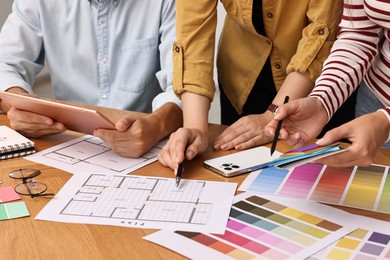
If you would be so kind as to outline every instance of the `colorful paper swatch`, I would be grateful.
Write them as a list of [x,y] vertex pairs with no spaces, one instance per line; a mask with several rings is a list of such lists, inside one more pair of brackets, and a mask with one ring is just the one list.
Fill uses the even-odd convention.
[[372,165],[365,167],[337,168],[315,163],[308,163],[289,170],[277,168],[267,168],[260,171],[251,173],[246,179],[240,187],[239,190],[259,193],[285,196],[289,197],[313,200],[326,203],[388,213],[390,213],[390,180],[389,167],[381,165]]
[[371,219],[369,223],[362,228],[356,230],[341,239],[335,243],[327,247],[308,259],[337,259],[341,260],[354,259],[373,259],[390,259],[390,222],[386,222],[378,220]]
[[316,144],[312,144],[307,146],[296,149],[291,150],[284,153],[278,158],[269,163],[268,166],[273,167],[271,166],[288,169],[325,157],[338,153],[348,150],[339,146],[337,142],[326,146],[320,146]]
[[5,187],[1,188],[0,189],[0,203],[4,203],[6,202],[13,201],[21,199],[20,195],[19,194],[15,192],[14,188],[10,186]]
[[0,204],[0,220],[3,220],[17,218],[28,216],[30,215],[25,203],[26,202],[20,201],[22,202],[16,202],[10,203]]
[[152,235],[144,238],[153,242],[158,243],[191,258],[201,258],[206,256],[210,259],[226,258],[245,259],[259,258],[272,259],[283,259],[292,258],[303,259],[324,248],[359,227],[362,223],[360,218],[347,213],[315,202],[272,197],[261,197],[247,193],[236,196],[235,203],[233,203],[225,233],[221,235],[206,233],[160,231],[160,235]]

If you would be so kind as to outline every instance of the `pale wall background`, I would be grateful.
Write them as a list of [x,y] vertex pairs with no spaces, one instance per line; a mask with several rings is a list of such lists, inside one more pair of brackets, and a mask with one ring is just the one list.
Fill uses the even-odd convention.
[[[49,72],[46,67],[39,75],[36,80],[35,85],[34,91],[39,95],[43,97],[52,97],[52,91],[50,79]],[[209,121],[212,123],[220,123],[220,112],[219,91],[217,86],[217,91],[211,106],[209,114]],[[11,11],[12,4],[13,0],[0,0],[0,26],[1,28],[7,17]],[[219,1],[218,12],[218,19],[217,38],[220,33],[223,22],[225,15],[225,11],[221,3]],[[216,78],[216,69],[215,71],[215,80]]]

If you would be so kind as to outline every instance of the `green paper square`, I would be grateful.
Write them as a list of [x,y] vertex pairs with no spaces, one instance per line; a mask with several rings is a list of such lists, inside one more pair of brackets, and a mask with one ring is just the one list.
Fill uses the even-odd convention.
[[21,202],[7,203],[5,204],[8,216],[9,219],[23,217],[28,216],[30,215],[25,203],[26,202]]
[[8,219],[6,212],[5,205],[6,204],[0,204],[0,220],[3,220]]

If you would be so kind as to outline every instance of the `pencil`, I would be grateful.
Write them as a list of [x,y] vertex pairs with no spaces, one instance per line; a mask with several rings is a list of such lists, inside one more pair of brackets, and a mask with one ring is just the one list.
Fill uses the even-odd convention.
[[[282,124],[282,121],[284,120],[280,120],[277,125],[277,129],[276,127],[274,138],[271,146],[271,157],[273,153],[274,153],[278,139]],[[289,100],[289,96],[286,96],[284,100],[284,104],[286,104]]]
[[180,183],[181,179],[181,177],[183,169],[183,165],[181,162],[178,166],[176,177],[176,187],[178,187]]

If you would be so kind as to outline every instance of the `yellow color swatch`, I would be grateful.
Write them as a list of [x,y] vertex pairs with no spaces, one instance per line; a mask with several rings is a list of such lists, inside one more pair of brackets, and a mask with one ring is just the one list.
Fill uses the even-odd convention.
[[357,248],[359,245],[360,243],[361,242],[347,237],[344,237],[339,240],[336,246],[344,248],[353,250]]

